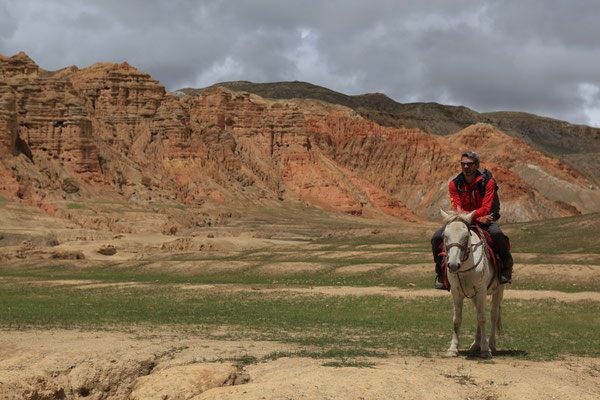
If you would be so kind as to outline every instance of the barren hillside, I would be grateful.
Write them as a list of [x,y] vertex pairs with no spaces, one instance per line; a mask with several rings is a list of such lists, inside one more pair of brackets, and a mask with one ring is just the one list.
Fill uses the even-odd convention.
[[[375,93],[356,96],[349,96],[321,87],[304,82],[255,83],[243,81],[219,83],[213,86],[220,86],[236,91],[247,91],[267,98],[280,99],[303,98],[319,100],[352,108],[362,116],[384,126],[397,127],[417,128],[431,134],[440,135],[450,135],[477,123],[487,123],[509,135],[519,138],[535,149],[553,158],[557,158],[579,172],[594,184],[599,185],[600,181],[597,172],[600,166],[600,129],[582,125],[575,125],[562,121],[519,112],[506,112],[478,113],[465,107],[449,106],[436,103],[398,103],[381,93]],[[182,89],[183,93],[191,94],[198,93],[197,89]]]

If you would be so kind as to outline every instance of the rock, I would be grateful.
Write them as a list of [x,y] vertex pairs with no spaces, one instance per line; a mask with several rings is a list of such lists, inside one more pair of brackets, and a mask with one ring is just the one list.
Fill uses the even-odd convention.
[[153,186],[151,177],[143,176],[141,180],[142,185],[149,188]]
[[111,245],[104,245],[97,250],[98,253],[104,255],[111,256],[117,253],[117,250],[115,246]]
[[79,191],[79,187],[77,183],[74,179],[70,178],[68,178],[63,181],[61,185],[61,189],[65,192],[70,194],[75,193]]
[[99,172],[97,150],[92,133],[92,124],[86,113],[84,99],[78,95],[67,75],[45,76],[42,70],[23,52],[0,63],[0,75],[9,87],[0,84],[0,127],[6,127],[9,135],[0,145],[0,154],[2,146],[15,154],[25,152],[29,158],[48,160],[53,159],[59,162],[68,162],[76,172]]
[[178,228],[177,226],[173,224],[167,223],[168,224],[164,224],[161,229],[162,233],[166,235],[176,235],[178,230]]
[[127,399],[131,400],[164,399],[189,399],[213,388],[225,386],[229,386],[246,381],[248,377],[238,376],[238,370],[236,366],[231,364],[212,363],[210,364],[193,364],[173,367],[159,371],[156,371],[149,375],[138,378],[131,393]]
[[83,253],[79,251],[53,251],[50,255],[51,260],[52,259],[62,259],[77,260],[81,260],[85,259],[85,257]]

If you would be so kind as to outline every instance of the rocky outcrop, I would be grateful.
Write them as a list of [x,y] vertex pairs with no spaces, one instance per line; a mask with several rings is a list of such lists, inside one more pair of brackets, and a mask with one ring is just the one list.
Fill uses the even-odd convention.
[[20,53],[15,56],[0,63],[0,76],[2,80],[0,87],[0,119],[3,129],[2,142],[1,146],[5,154],[20,152],[26,155],[34,161],[48,159],[53,159],[68,163],[75,173],[99,172],[98,158],[92,132],[91,121],[88,117],[82,100],[74,90],[71,82],[60,74],[54,76],[39,69],[27,55]]
[[211,389],[221,387],[242,384],[249,380],[249,377],[240,372],[238,367],[231,364],[214,363],[212,364],[195,364],[171,367],[143,377],[138,378],[132,391],[127,398],[133,400],[142,400],[156,398],[161,398],[165,399],[172,398],[191,399]]
[[[0,192],[78,221],[75,213],[57,210],[60,202],[81,199],[99,199],[146,204],[178,204],[192,207],[204,215],[224,215],[251,205],[267,207],[270,201],[300,204],[371,218],[392,217],[415,221],[420,218],[437,219],[439,207],[448,207],[447,183],[458,171],[458,153],[471,148],[481,153],[485,166],[493,171],[501,187],[504,219],[513,221],[562,216],[600,210],[599,190],[590,182],[559,161],[535,151],[517,137],[509,136],[492,125],[476,124],[450,136],[432,135],[419,129],[385,127],[344,106],[306,99],[270,100],[248,93],[217,87],[174,95],[167,92],[159,82],[128,64],[101,63],[82,69],[71,67],[52,73],[41,69],[22,52],[14,57],[0,57]],[[203,224],[197,217],[170,220],[166,215],[161,225],[176,233],[183,225]],[[363,105],[380,104],[382,95],[374,94],[352,100]],[[120,222],[119,231],[134,229]],[[98,222],[111,220],[97,215]]]
[[[355,96],[350,96],[308,83],[295,81],[291,82],[255,83],[244,81],[236,81],[214,84],[236,91],[245,91],[273,99],[291,99],[295,98],[312,99],[347,106],[366,118],[384,126],[400,128],[415,128],[434,135],[451,135],[478,123],[487,123],[510,136],[514,136],[522,140],[535,149],[553,158],[557,158],[580,173],[593,184],[600,185],[600,176],[596,173],[600,167],[600,128],[571,124],[567,122],[520,112],[501,112],[479,113],[463,106],[452,106],[435,103],[398,103],[381,93],[373,93]],[[199,89],[182,89],[183,93],[194,95]]]
[[519,139],[505,134],[488,124],[476,124],[453,135],[443,137],[429,135],[417,130],[385,128],[368,121],[360,119],[352,120],[341,114],[317,122],[311,126],[318,144],[327,143],[329,153],[336,162],[353,171],[424,218],[436,219],[439,208],[450,208],[447,191],[449,180],[460,172],[458,162],[463,151],[471,148],[481,155],[483,162],[482,167],[492,170],[501,189],[503,221],[519,221],[568,216],[600,209],[600,193],[582,176],[559,161],[548,157],[534,150]]
[[117,65],[109,63],[100,63],[84,69],[73,71],[69,74],[70,81],[73,87],[84,101],[87,113],[93,121],[93,127],[98,139],[105,141],[112,147],[124,153],[128,153],[136,141],[148,131],[152,119],[165,96],[165,88],[148,75],[137,70],[126,63]]
[[16,155],[17,126],[16,109],[16,98],[13,88],[4,82],[0,82],[0,131],[2,134],[0,137],[0,156],[5,158]]

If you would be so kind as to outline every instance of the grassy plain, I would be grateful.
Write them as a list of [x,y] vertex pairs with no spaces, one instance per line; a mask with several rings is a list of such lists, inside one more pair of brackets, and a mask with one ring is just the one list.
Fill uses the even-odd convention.
[[[337,359],[331,363],[360,364],[362,356],[415,355],[430,356],[443,351],[449,342],[452,311],[449,296],[407,298],[382,295],[355,295],[351,288],[378,287],[401,288],[407,290],[430,289],[433,277],[428,239],[435,227],[396,226],[391,223],[358,222],[354,219],[333,219],[325,214],[314,212],[307,215],[278,213],[240,222],[273,240],[273,244],[245,250],[159,253],[141,260],[118,261],[34,260],[0,266],[0,326],[5,329],[40,329],[129,330],[137,326],[162,327],[200,333],[209,337],[236,340],[243,338],[293,343],[304,347],[294,355]],[[600,237],[589,234],[600,218],[596,214],[565,219],[504,226],[513,241],[516,264],[515,280],[508,290],[547,290],[567,292],[600,291],[600,282],[592,276],[555,273],[564,265],[599,268],[600,260]],[[600,301],[567,302],[550,299],[511,299],[504,302],[505,333],[501,336],[499,357],[550,359],[566,356],[600,357],[600,340],[596,332],[600,323]],[[340,295],[299,292],[290,289],[324,287],[346,288]],[[463,327],[467,337],[475,325],[473,307],[466,306]],[[519,266],[532,267],[538,272],[519,277]]]
[[[225,291],[217,287],[209,289],[188,289],[175,285],[155,283],[129,287],[112,286],[95,288],[91,285],[64,285],[50,286],[8,280],[1,285],[0,306],[5,311],[0,315],[2,327],[10,329],[47,328],[97,330],[128,330],[135,326],[172,327],[221,339],[236,340],[247,339],[288,342],[303,345],[317,355],[334,351],[341,357],[396,354],[429,356],[443,350],[447,344],[452,311],[451,303],[447,297],[406,299],[379,295],[358,296],[348,295],[340,296],[310,295],[281,291],[262,293],[260,289],[245,291]],[[502,337],[501,356],[549,359],[566,355],[600,357],[600,343],[596,332],[600,322],[600,303],[587,301],[575,302],[562,302],[550,300],[508,300],[504,303],[506,332]],[[472,307],[466,307],[464,326],[467,333],[476,325]]]

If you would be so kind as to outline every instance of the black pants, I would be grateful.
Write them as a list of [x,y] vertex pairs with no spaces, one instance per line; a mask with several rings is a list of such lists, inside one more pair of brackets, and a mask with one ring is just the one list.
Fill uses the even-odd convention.
[[[489,233],[491,238],[497,247],[498,254],[503,264],[503,269],[512,268],[513,264],[513,260],[510,251],[510,243],[508,237],[504,235],[501,229],[497,223],[494,221],[487,225],[480,225],[481,228]],[[433,256],[436,266],[436,274],[441,275],[441,268],[442,258],[438,254],[440,251],[439,247],[443,241],[444,226],[435,232],[431,240]]]

